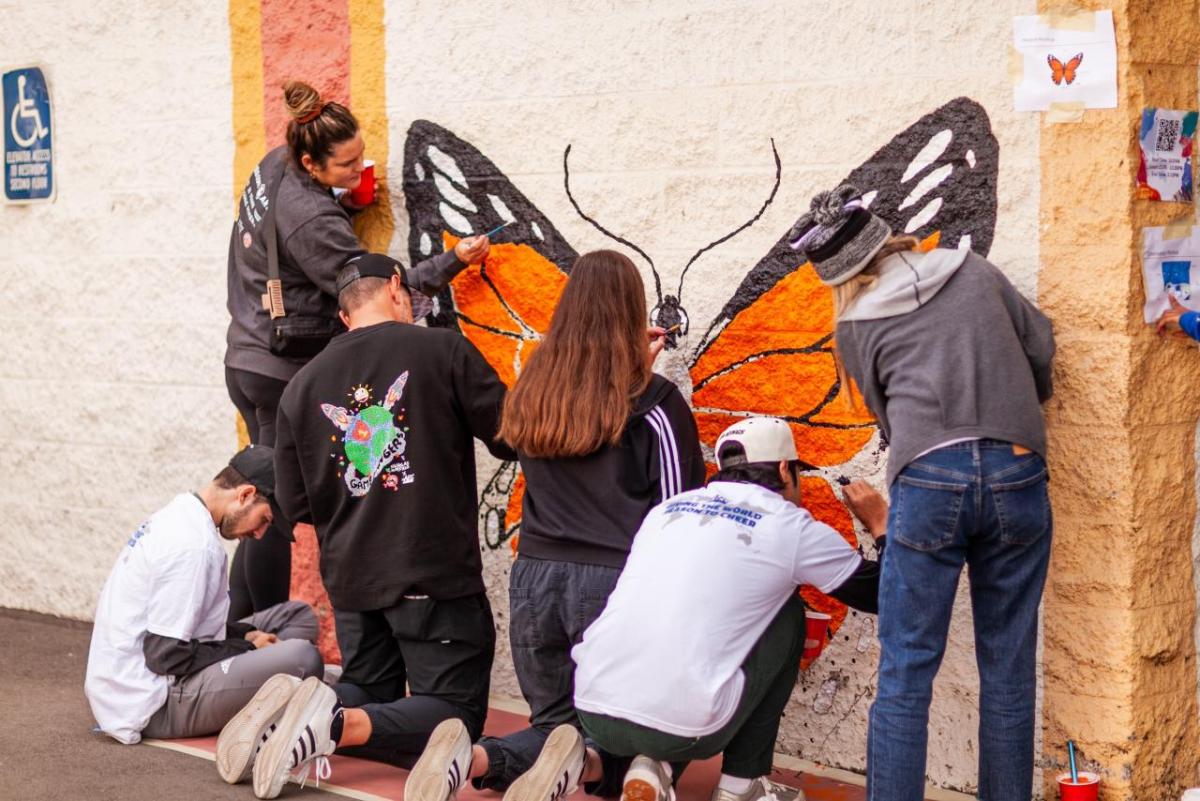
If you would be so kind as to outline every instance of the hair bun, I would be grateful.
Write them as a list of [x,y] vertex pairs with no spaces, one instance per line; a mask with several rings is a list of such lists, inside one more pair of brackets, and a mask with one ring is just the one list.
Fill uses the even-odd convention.
[[291,118],[299,123],[308,121],[319,115],[324,104],[319,92],[311,86],[301,81],[287,81],[282,85],[286,107]]

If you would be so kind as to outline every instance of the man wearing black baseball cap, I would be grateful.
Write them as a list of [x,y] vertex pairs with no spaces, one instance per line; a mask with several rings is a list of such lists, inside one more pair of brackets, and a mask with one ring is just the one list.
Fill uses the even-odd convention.
[[[84,690],[101,731],[123,743],[135,743],[144,737],[173,738],[208,735],[219,731],[267,683],[286,699],[302,678],[322,674],[322,660],[314,644],[318,623],[312,610],[301,602],[286,602],[261,611],[237,623],[226,624],[229,605],[228,565],[224,541],[261,537],[273,518],[270,503],[275,486],[272,448],[251,445],[236,454],[214,479],[198,491],[180,494],[140,526],[126,542],[105,585],[97,607]],[[223,773],[242,769],[234,766],[221,769]]]
[[516,459],[515,452],[495,440],[505,387],[477,349],[457,331],[411,325],[421,301],[401,263],[380,254],[366,254],[347,263],[336,281],[340,314],[348,329],[298,372],[282,395],[276,422],[276,469],[280,510],[289,521],[314,525],[320,547],[320,571],[333,607],[344,672],[334,690],[312,679],[295,692],[277,727],[254,759],[254,794],[263,799],[277,796],[290,775],[328,767],[324,757],[338,747],[353,755],[412,766],[438,722],[458,716],[478,738],[486,713],[496,630],[484,587],[477,529],[475,439],[481,440],[497,458]]

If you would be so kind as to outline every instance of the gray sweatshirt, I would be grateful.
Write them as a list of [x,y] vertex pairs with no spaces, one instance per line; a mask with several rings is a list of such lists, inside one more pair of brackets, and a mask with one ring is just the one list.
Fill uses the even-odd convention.
[[[269,152],[255,169],[241,197],[229,247],[227,305],[232,319],[227,332],[226,366],[288,382],[306,361],[278,357],[269,351],[271,320],[262,303],[268,273],[266,244],[263,235],[265,217],[272,191],[278,185],[276,217],[279,264],[285,306],[289,315],[337,317],[335,282],[338,273],[347,260],[366,252],[355,235],[348,212],[333,195],[294,166],[284,145]],[[414,287],[431,297],[446,287],[452,278],[465,267],[451,250],[425,260],[407,271]]]
[[1023,297],[997,268],[976,253],[960,250],[935,250],[925,255],[911,252],[891,255],[881,265],[877,283],[863,291],[838,320],[836,331],[837,352],[891,445],[886,476],[889,486],[904,467],[922,453],[955,439],[988,438],[1020,444],[1045,456],[1046,436],[1040,405],[1052,395],[1051,362],[1056,348],[1050,321]]

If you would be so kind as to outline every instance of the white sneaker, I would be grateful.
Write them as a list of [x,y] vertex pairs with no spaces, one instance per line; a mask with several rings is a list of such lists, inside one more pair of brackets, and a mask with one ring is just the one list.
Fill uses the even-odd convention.
[[624,777],[622,793],[622,801],[674,801],[675,797],[670,768],[663,763],[640,754],[633,759]]
[[740,794],[734,793],[719,787],[714,790],[710,801],[806,801],[806,796],[800,789],[778,784],[770,781],[764,777],[760,777],[753,780],[749,789]]
[[433,731],[427,744],[420,757],[411,770],[404,787],[404,801],[450,801],[467,781],[472,760],[472,744],[465,725],[460,719],[452,718],[441,722]]
[[330,739],[330,729],[337,700],[336,694],[318,678],[314,676],[305,679],[294,693],[277,725],[255,760],[253,771],[253,791],[259,799],[270,799],[278,796],[289,777],[304,785],[310,773],[315,769],[318,787],[320,781],[330,777],[330,768],[327,756],[335,750],[336,744]]
[[503,801],[558,801],[574,792],[577,788],[585,766],[586,750],[582,737],[574,726],[565,724],[557,727],[552,731],[533,766],[512,783],[504,795]]
[[274,730],[295,690],[302,683],[299,678],[286,674],[277,674],[267,680],[244,707],[225,725],[218,736],[215,763],[219,774],[223,780],[234,785],[248,778],[258,752]]

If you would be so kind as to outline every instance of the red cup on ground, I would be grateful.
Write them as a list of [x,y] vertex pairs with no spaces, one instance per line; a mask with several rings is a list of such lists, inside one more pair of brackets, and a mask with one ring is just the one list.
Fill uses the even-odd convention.
[[1070,772],[1057,775],[1061,801],[1098,801],[1099,775],[1090,772],[1080,771],[1077,774],[1078,782],[1072,782]]
[[805,647],[803,653],[803,660],[810,662],[819,656],[826,643],[829,624],[831,619],[830,615],[806,609],[806,632]]
[[360,182],[356,187],[350,190],[351,201],[357,206],[367,206],[374,202],[376,186],[374,172],[374,160],[365,160]]

